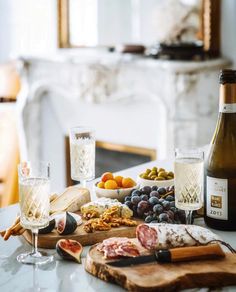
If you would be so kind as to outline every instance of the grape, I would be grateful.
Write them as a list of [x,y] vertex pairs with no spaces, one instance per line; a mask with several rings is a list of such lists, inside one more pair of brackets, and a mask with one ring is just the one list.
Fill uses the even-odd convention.
[[142,193],[138,190],[133,190],[131,194],[133,196],[140,196],[141,194]]
[[141,200],[148,201],[148,195],[144,194],[142,195],[141,196]]
[[163,213],[159,215],[159,218],[160,222],[168,222],[169,216],[167,215],[169,214]]
[[186,223],[186,219],[185,212],[184,210],[179,210],[178,208],[177,214],[179,219],[182,224],[185,224]]
[[175,201],[171,201],[170,203],[170,207],[175,207]]
[[158,186],[152,186],[151,189],[151,191],[157,191],[158,190]]
[[139,208],[137,209],[140,209],[144,211],[148,209],[149,207],[149,203],[146,201],[141,201],[139,202],[137,207]]
[[133,205],[131,201],[125,201],[124,204],[130,208],[132,210]]
[[138,196],[133,196],[131,197],[131,201],[134,205],[138,205],[138,204],[141,200],[142,199]]
[[162,205],[158,204],[156,204],[155,206],[154,204],[153,211],[153,212],[157,214],[161,214],[163,211],[164,210]]
[[137,206],[133,205],[132,209],[133,211],[133,216],[136,217],[137,217],[138,213],[137,215]]
[[165,195],[166,193],[166,189],[163,187],[162,187],[158,189],[159,194],[161,195]]
[[168,214],[169,218],[172,220],[174,220],[174,212],[173,212],[170,210],[164,212],[167,214]]
[[150,215],[146,217],[145,220],[146,223],[150,223],[153,219],[153,216]]
[[159,203],[159,199],[156,197],[150,197],[150,199],[148,200],[151,205],[153,206]]
[[144,217],[145,216],[153,215],[153,213],[154,215],[153,210],[148,210],[150,211],[145,211],[144,213]]
[[150,197],[155,197],[160,198],[160,195],[158,191],[153,191],[150,193]]
[[165,200],[171,202],[175,200],[173,196],[172,195],[168,195]]
[[163,206],[165,210],[169,210],[170,208],[170,202],[166,201],[165,200],[162,204],[162,206]]
[[140,190],[142,194],[147,194],[148,196],[151,192],[151,187],[149,186],[144,186],[144,187],[140,189]]
[[170,210],[174,213],[176,213],[177,209],[176,207],[171,206],[172,201],[170,204]]
[[124,201],[131,201],[131,196],[126,196],[124,199]]
[[160,204],[164,204],[162,203],[166,201],[162,198],[160,198],[159,201]]

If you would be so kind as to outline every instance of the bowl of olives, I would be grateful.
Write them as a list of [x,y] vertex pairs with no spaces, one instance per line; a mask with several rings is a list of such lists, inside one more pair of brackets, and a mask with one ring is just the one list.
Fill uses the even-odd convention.
[[163,168],[154,167],[151,169],[147,169],[137,177],[137,181],[140,186],[151,186],[166,187],[173,186],[174,184],[174,173],[171,171],[167,171]]

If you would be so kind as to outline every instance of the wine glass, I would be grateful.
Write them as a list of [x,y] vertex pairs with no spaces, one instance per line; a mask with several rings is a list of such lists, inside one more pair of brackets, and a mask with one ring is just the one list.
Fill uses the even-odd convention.
[[71,178],[76,181],[79,181],[83,187],[86,187],[86,181],[94,179],[95,175],[95,141],[94,132],[88,127],[81,126],[79,127],[74,127],[70,129],[70,151],[71,173]]
[[203,186],[204,178],[204,152],[199,149],[176,149],[175,154],[174,172],[175,174],[174,182],[175,186],[175,197],[176,207],[182,210],[185,210],[187,224],[192,224],[192,211],[200,209],[203,205],[203,192],[204,184]]
[[23,253],[17,256],[17,260],[22,263],[35,265],[36,264],[44,264],[53,261],[53,256],[49,256],[48,254],[38,251],[38,229],[46,227],[49,223],[49,219],[50,201],[49,197],[50,193],[50,167],[49,163],[45,162],[38,162],[32,163],[28,162],[24,162],[18,165],[19,192],[20,196],[20,222],[23,227],[32,231],[32,238],[33,246],[32,251],[27,253]]

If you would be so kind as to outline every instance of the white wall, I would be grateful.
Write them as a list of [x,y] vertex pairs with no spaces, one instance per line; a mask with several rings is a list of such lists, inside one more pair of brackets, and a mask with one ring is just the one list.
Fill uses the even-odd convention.
[[236,68],[236,16],[236,1],[234,0],[221,0],[222,2],[221,23],[221,45],[222,55],[229,58],[233,61],[233,66],[235,70]]
[[[0,0],[0,62],[2,62],[18,55],[41,54],[53,53],[57,48],[57,0]],[[221,40],[222,55],[231,59],[234,61],[234,66],[236,69],[236,34],[235,30],[236,26],[236,0],[222,0],[221,34]],[[119,1],[117,0],[108,0],[111,1]]]
[[42,54],[52,53],[57,47],[57,0],[52,0],[0,0],[0,62],[3,62],[8,59],[19,55]]

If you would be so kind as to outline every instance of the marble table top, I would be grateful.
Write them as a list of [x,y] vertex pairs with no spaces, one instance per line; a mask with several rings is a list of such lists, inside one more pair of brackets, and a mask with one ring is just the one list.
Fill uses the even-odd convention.
[[[105,282],[92,276],[85,271],[83,265],[71,262],[62,261],[56,254],[55,250],[49,250],[47,251],[55,255],[55,261],[51,264],[39,267],[35,267],[18,263],[15,257],[20,253],[31,250],[31,246],[25,241],[23,237],[12,237],[5,243],[1,237],[0,240],[0,292],[10,292],[15,291],[19,292],[32,291],[45,291],[76,292],[80,291],[93,292],[93,291],[102,292],[114,291],[112,292],[124,291],[123,289],[116,285]],[[0,209],[0,229],[8,227],[13,221],[19,209],[19,205],[13,205],[9,207]],[[137,174],[146,168],[146,166],[155,164],[154,162],[125,170],[118,173],[136,178]],[[227,241],[236,249],[236,232],[226,232],[214,231]],[[157,164],[169,169],[173,168],[169,162],[165,161]],[[83,263],[89,247],[85,247],[82,256]],[[236,287],[224,288],[223,291],[236,291]],[[199,220],[196,224],[204,225],[203,220]],[[195,289],[194,291],[200,291]],[[204,289],[202,291],[208,291]]]

